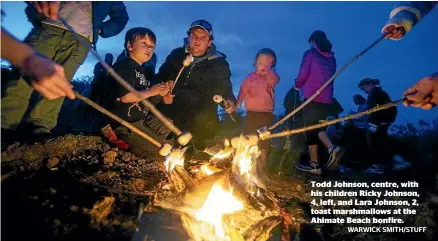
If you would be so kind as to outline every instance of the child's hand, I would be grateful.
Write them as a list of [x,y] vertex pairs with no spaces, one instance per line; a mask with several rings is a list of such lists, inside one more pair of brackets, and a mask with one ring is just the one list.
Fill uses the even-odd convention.
[[158,83],[160,84],[153,85],[149,90],[151,94],[151,96],[155,96],[161,94],[161,92],[166,90],[167,87],[166,84],[162,83]]
[[165,88],[160,91],[160,95],[163,96],[167,95],[168,94],[169,94],[171,86],[168,85],[170,84],[164,83]]
[[234,112],[236,109],[234,102],[230,100],[226,100],[228,108],[224,110],[226,111],[226,113],[230,114]]

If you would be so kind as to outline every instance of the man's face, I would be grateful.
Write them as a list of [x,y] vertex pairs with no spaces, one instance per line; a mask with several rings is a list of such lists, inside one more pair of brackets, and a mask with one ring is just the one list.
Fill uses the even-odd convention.
[[195,57],[198,57],[204,55],[207,51],[210,46],[211,46],[212,42],[208,33],[204,30],[200,28],[193,28],[190,32],[189,40],[190,50],[191,54]]
[[369,84],[367,85],[361,86],[360,89],[366,93],[369,94],[373,91],[374,87],[373,85]]
[[139,37],[135,38],[133,45],[129,42],[128,41],[127,47],[129,51],[130,55],[130,57],[136,61],[140,64],[142,64],[150,60],[153,55],[155,47],[155,45],[151,38],[147,35],[143,37]]

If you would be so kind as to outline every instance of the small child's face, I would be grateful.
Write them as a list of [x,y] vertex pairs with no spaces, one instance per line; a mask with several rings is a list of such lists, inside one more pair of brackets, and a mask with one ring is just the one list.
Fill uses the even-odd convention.
[[143,37],[139,37],[135,38],[134,42],[132,45],[128,42],[128,48],[131,58],[132,58],[141,64],[142,64],[150,60],[153,55],[155,47],[155,45],[151,38],[147,35]]
[[257,73],[262,75],[266,74],[267,70],[271,68],[274,62],[274,60],[273,56],[264,54],[261,54],[257,57],[256,62],[256,69]]

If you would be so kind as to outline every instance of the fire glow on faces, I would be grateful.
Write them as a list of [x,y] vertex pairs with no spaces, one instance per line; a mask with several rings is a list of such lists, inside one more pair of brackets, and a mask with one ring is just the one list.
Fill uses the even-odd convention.
[[150,60],[154,52],[155,46],[155,45],[151,38],[147,35],[143,37],[139,37],[135,38],[134,42],[132,45],[129,41],[127,44],[127,48],[129,52],[131,58],[141,65],[142,64]]

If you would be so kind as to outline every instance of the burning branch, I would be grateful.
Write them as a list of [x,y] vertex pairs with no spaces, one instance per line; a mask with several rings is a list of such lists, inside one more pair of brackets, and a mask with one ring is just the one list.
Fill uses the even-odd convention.
[[166,159],[165,164],[166,169],[168,178],[170,183],[174,185],[176,192],[182,192],[186,187],[191,191],[197,184],[190,175],[184,168],[184,153],[187,148],[181,149],[174,149]]

